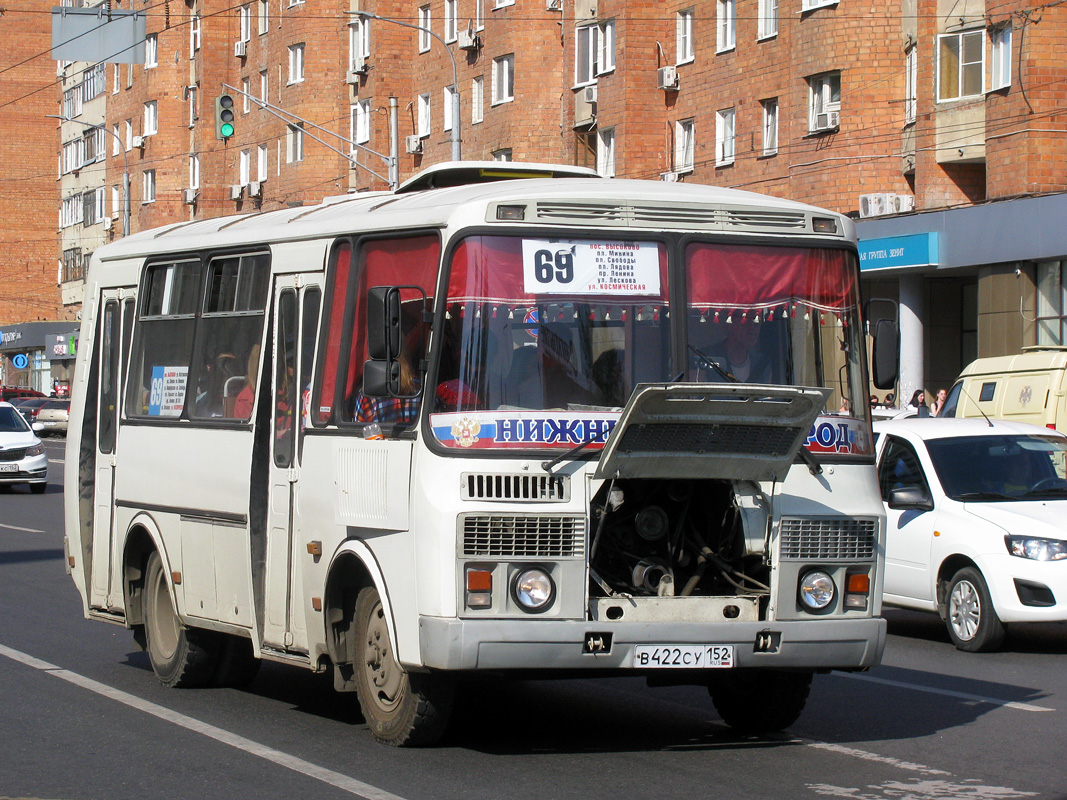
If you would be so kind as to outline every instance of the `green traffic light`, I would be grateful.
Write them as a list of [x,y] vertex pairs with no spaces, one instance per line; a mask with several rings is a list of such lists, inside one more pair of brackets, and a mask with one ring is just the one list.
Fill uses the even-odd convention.
[[220,131],[223,137],[229,137],[233,135],[234,129],[233,125],[230,123],[223,123],[220,127]]

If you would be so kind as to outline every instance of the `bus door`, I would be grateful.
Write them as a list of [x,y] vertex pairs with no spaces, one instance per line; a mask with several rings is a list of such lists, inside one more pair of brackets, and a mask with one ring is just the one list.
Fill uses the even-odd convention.
[[273,354],[273,399],[271,430],[271,446],[264,602],[264,644],[281,649],[307,651],[307,635],[303,614],[296,613],[300,595],[298,561],[294,552],[299,502],[300,454],[311,379],[315,340],[322,294],[320,286],[307,280],[307,276],[281,276],[276,281],[276,291]]
[[96,397],[85,399],[87,416],[94,403],[96,408],[96,433],[93,490],[91,577],[89,605],[94,608],[123,608],[122,584],[112,580],[112,566],[115,560],[114,510],[116,451],[122,372],[126,364],[134,314],[133,292],[129,289],[110,289],[102,293],[99,317],[99,329],[95,344],[98,373]]

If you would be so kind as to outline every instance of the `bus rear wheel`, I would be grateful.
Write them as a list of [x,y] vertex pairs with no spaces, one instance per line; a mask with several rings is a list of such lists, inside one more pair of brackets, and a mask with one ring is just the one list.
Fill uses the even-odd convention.
[[145,631],[147,650],[154,673],[162,684],[169,687],[198,687],[208,685],[212,680],[218,660],[218,640],[211,632],[185,627],[178,618],[173,607],[169,585],[158,553],[153,551],[148,559],[145,575]]
[[792,725],[799,717],[806,703],[813,675],[802,672],[782,672],[742,668],[730,671],[717,677],[708,687],[714,706],[724,721],[738,732],[746,734],[765,734],[779,731]]
[[388,625],[379,594],[374,587],[363,588],[357,597],[353,619],[354,645],[351,651],[358,698],[368,728],[377,740],[393,746],[421,746],[435,743],[444,733],[454,700],[454,684],[447,676],[406,672],[396,660],[390,639]]

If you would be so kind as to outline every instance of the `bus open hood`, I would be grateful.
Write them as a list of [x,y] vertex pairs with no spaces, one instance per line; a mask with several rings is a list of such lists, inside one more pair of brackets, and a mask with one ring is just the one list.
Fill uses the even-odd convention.
[[689,478],[743,480],[782,480],[832,391],[821,388],[772,386],[744,384],[644,384],[637,386],[602,452],[595,478]]

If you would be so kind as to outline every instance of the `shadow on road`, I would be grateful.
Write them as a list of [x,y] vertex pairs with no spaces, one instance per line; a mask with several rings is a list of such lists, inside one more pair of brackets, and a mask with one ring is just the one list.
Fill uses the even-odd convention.
[[53,549],[20,550],[10,551],[0,551],[0,565],[14,564],[43,561],[59,560],[60,562],[64,557],[64,551],[60,548]]
[[[1022,623],[1007,625],[1007,636],[999,652],[1059,654],[1067,654],[1067,621],[1046,623]],[[888,634],[933,642],[949,644],[950,640],[944,623],[937,614],[899,609],[885,609],[883,614],[888,624]],[[970,657],[985,658],[994,654],[978,654]]]

